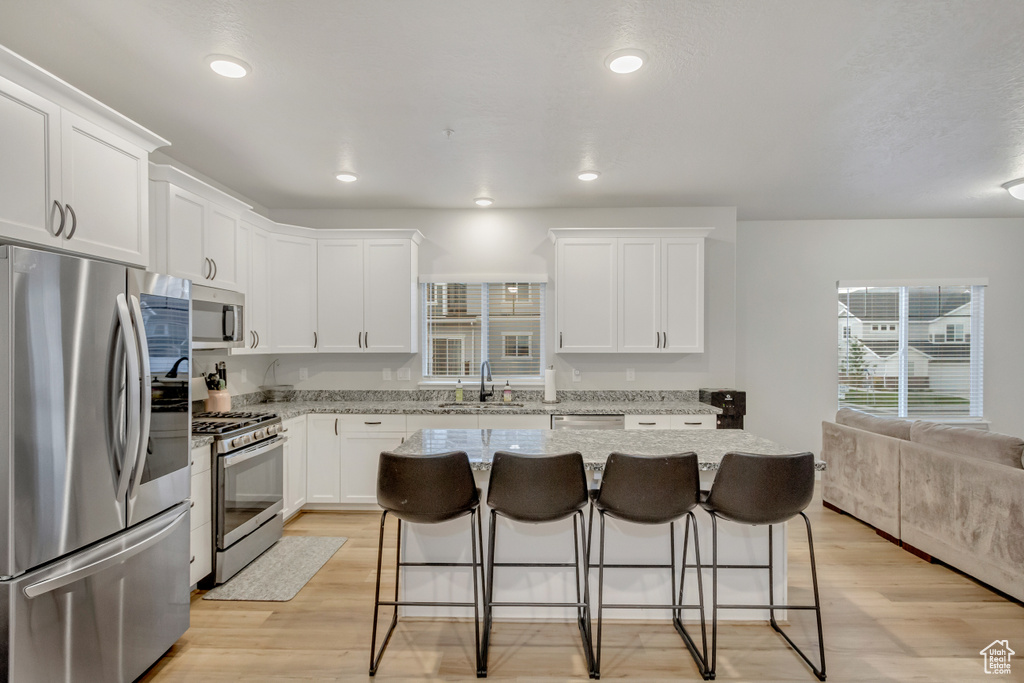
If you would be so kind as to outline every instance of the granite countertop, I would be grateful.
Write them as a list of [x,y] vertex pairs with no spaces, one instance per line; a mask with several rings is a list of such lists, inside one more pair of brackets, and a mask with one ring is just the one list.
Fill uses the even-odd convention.
[[191,438],[191,444],[190,448],[194,449],[209,445],[213,442],[213,437],[208,435],[193,435]]
[[[645,430],[637,431],[615,430],[600,431],[584,430],[450,430],[418,430],[394,451],[400,454],[439,453],[461,450],[469,455],[471,466],[478,470],[489,470],[494,451],[505,450],[547,454],[581,451],[586,469],[598,471],[603,470],[606,458],[611,451],[656,455],[693,451],[698,454],[699,470],[716,471],[724,454],[730,451],[738,451],[769,454],[788,454],[794,451],[742,430]],[[825,470],[825,462],[817,460],[814,467],[820,471]]]

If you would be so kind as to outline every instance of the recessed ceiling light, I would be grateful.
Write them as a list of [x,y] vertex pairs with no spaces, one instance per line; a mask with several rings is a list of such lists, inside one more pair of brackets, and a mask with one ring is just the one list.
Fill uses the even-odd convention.
[[492,205],[494,200],[488,197],[479,197],[474,200],[476,205],[483,207],[487,207]]
[[348,183],[356,181],[358,177],[356,174],[349,172],[341,172],[336,175],[336,177],[339,181]]
[[1019,200],[1024,200],[1024,178],[1013,180],[1003,184],[1002,187],[1008,191],[1010,195]]
[[640,69],[644,64],[647,59],[647,55],[643,51],[635,49],[622,49],[609,54],[605,61],[605,65],[612,71],[619,74],[625,74],[632,73]]
[[582,181],[592,181],[597,179],[600,175],[600,173],[596,171],[591,170],[589,171],[585,171],[578,174],[578,179]]
[[211,55],[207,57],[206,62],[215,73],[228,78],[244,78],[251,70],[250,65],[243,61],[237,58],[225,55]]

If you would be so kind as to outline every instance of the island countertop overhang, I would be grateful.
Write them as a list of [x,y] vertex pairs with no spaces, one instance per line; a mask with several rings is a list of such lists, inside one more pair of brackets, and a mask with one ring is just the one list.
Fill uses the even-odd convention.
[[[537,454],[552,454],[579,450],[583,456],[586,470],[601,471],[609,454],[615,451],[637,454],[660,455],[692,451],[697,453],[700,471],[716,471],[725,453],[732,451],[769,454],[787,454],[796,452],[742,430],[609,430],[601,431],[579,430],[541,430],[519,429],[510,430],[484,429],[429,429],[416,431],[394,451],[401,454],[428,454],[462,450],[467,452],[473,470],[489,470],[494,451],[503,450]],[[820,471],[825,469],[824,461],[816,460],[815,467]]]

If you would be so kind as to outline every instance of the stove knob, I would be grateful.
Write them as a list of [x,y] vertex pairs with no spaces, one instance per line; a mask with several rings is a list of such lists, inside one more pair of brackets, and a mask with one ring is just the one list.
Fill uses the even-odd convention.
[[258,440],[262,439],[266,437],[266,429],[258,429],[253,434],[254,439]]
[[284,427],[280,424],[276,424],[269,428],[268,429],[268,430],[272,430],[271,434],[277,434],[281,432],[283,428]]
[[231,440],[230,443],[231,448],[236,448],[244,443],[243,437],[236,437]]

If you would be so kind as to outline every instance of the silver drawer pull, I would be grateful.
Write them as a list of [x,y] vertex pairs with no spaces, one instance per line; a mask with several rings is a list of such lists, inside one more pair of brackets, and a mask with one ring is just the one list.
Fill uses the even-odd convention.
[[654,426],[658,423],[654,422],[640,422],[639,425],[644,426]]
[[380,425],[381,423],[380,421],[370,422],[364,421],[364,424],[367,425]]
[[196,558],[194,555],[192,555],[190,561],[190,565],[194,563]]
[[190,508],[194,508],[195,506],[195,501],[191,501],[190,506]]
[[703,424],[702,422],[684,422],[685,425],[692,426],[699,426]]

